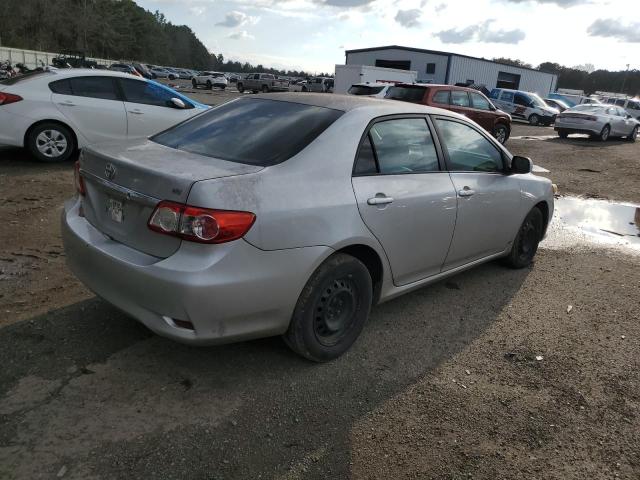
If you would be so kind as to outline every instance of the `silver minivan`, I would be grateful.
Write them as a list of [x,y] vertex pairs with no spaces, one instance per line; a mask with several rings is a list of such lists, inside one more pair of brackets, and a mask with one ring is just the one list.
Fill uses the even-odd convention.
[[623,98],[619,98],[611,97],[606,100],[606,104],[612,104],[620,107],[626,110],[627,113],[640,120],[640,100],[636,98],[635,99]]
[[490,92],[490,97],[492,101],[499,109],[511,114],[513,119],[519,119],[528,121],[532,125],[537,125],[541,124],[548,126],[554,122],[559,110],[548,106],[538,95],[534,93],[517,90],[495,88]]

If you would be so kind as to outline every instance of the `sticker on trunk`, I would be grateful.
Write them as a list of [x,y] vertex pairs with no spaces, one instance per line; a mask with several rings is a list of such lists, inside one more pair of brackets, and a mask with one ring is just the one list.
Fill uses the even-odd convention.
[[123,219],[123,202],[115,199],[109,198],[107,202],[107,211],[109,215],[112,220],[118,223],[122,223]]

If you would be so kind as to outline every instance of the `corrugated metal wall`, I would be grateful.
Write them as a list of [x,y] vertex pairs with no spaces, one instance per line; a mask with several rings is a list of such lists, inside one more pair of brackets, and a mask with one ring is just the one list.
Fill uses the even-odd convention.
[[[376,60],[392,60],[397,61],[402,60],[411,62],[410,70],[417,71],[418,82],[445,83],[448,56],[409,51],[398,49],[386,49],[373,51],[349,53],[346,59],[347,65],[368,65],[375,66]],[[426,74],[426,67],[428,63],[436,63],[435,74]]]
[[[9,60],[13,66],[18,63],[22,63],[27,67],[32,69],[43,66],[50,66],[53,58],[59,56],[59,53],[54,53],[19,49],[4,47],[0,47],[0,61]],[[114,60],[91,58],[86,59],[96,61],[98,64],[109,65],[116,62]]]
[[453,55],[451,59],[451,63],[448,83],[453,84],[469,80],[473,80],[475,84],[485,84],[489,90],[496,87],[497,80],[499,72],[505,72],[520,75],[520,82],[519,89],[526,91],[538,93],[543,98],[556,89],[557,76],[552,74],[507,65],[497,64],[493,62],[457,56]]

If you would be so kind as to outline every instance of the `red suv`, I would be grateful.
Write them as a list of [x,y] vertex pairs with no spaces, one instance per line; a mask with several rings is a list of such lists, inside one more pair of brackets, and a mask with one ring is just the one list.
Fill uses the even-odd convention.
[[489,132],[503,145],[509,137],[511,129],[511,116],[495,107],[485,95],[474,89],[449,85],[421,84],[404,84],[400,83],[390,88],[385,98],[417,103],[449,110],[462,114],[473,120]]

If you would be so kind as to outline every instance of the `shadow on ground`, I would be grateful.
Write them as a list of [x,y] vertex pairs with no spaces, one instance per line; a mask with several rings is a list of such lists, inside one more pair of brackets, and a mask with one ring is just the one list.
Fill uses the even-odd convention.
[[346,356],[327,364],[313,364],[292,355],[279,338],[208,348],[188,347],[153,335],[142,326],[97,298],[1,329],[0,418],[0,478],[53,478],[64,466],[66,478],[160,478],[164,479],[265,478],[348,478],[350,469],[350,431],[353,423],[460,351],[485,331],[520,288],[529,270],[514,271],[492,263],[375,308],[360,340]]

